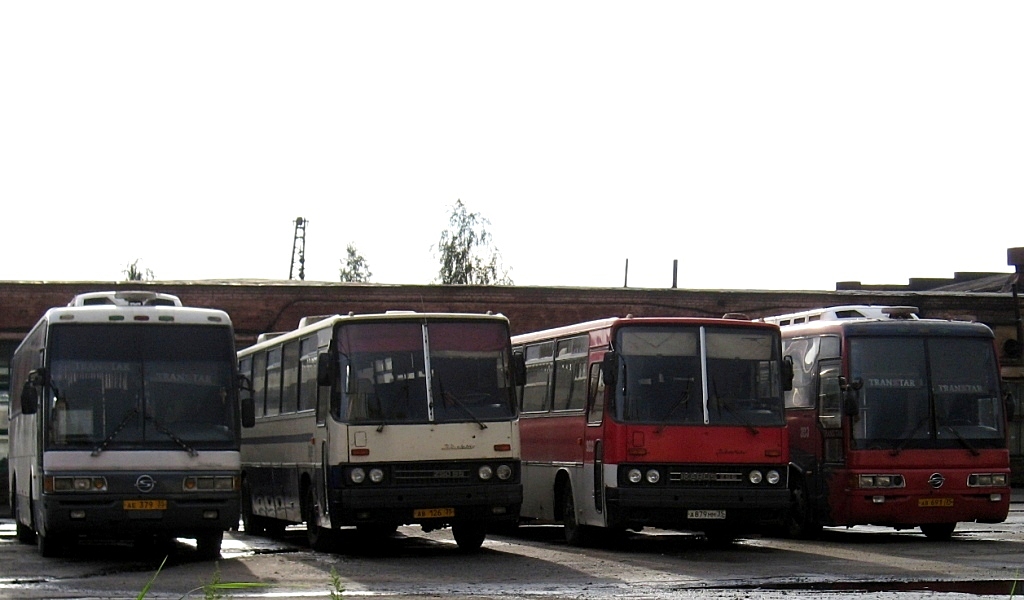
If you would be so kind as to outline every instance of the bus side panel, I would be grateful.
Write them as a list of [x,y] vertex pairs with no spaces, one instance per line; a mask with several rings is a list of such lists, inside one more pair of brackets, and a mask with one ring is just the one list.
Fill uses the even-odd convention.
[[[579,475],[583,468],[585,448],[584,441],[585,416],[578,412],[521,416],[519,421],[523,452],[523,466],[524,504],[521,514],[526,518],[548,521],[556,521],[556,508],[561,500],[558,496],[558,472],[565,472],[568,476],[578,503],[588,490],[582,490]],[[588,504],[576,504],[584,508]]]

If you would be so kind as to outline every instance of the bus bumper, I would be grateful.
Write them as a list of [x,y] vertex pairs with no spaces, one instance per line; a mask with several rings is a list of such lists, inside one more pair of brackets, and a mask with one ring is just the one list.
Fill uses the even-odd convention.
[[923,524],[964,522],[997,523],[1005,521],[1009,512],[1011,489],[1006,488],[998,490],[988,490],[984,493],[963,491],[954,493],[925,495],[919,494],[871,494],[863,490],[851,491],[846,494],[846,511],[834,511],[834,515],[847,514],[848,518],[834,524],[841,525],[868,524],[901,528],[910,528]]
[[499,523],[517,520],[523,496],[521,484],[477,485],[464,486],[399,488],[391,487],[372,488],[368,486],[355,489],[332,490],[331,509],[332,520],[336,525],[345,526],[380,523],[401,525],[414,523],[439,524],[465,520]]
[[790,507],[790,494],[788,489],[731,490],[689,489],[644,489],[606,488],[605,495],[608,511],[609,525],[629,528],[647,526],[669,529],[686,529],[703,530],[709,527],[742,530],[752,530],[781,523]]
[[75,498],[59,495],[43,495],[41,502],[41,514],[37,513],[37,518],[43,518],[43,529],[47,534],[68,535],[84,534],[93,537],[116,538],[129,538],[141,535],[165,535],[177,537],[190,537],[196,534],[224,531],[237,526],[239,521],[239,499],[236,494],[223,495],[190,495],[186,497],[163,497],[167,504],[164,510],[125,510],[125,501],[136,498],[106,497]]

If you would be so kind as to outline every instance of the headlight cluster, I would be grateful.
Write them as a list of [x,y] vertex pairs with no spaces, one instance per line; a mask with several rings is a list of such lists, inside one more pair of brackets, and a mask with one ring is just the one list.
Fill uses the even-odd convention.
[[777,485],[781,480],[781,474],[776,470],[772,469],[763,474],[760,470],[754,469],[749,472],[747,477],[749,482],[756,485],[764,481],[771,485]]
[[212,491],[236,491],[240,489],[238,478],[233,476],[186,476],[183,480],[182,487],[183,491],[187,492]]
[[[714,472],[677,472],[673,470],[668,472],[668,481],[686,484],[703,483],[726,484],[734,484],[742,481],[743,473],[739,472],[720,473]],[[632,484],[657,484],[665,478],[660,468],[652,467],[646,468],[634,467],[625,472],[626,481]],[[746,473],[746,478],[751,484],[758,485],[764,482],[770,485],[777,485],[784,480],[779,470],[772,469],[764,472],[758,469],[753,469]]]
[[1007,475],[1003,473],[981,473],[979,474],[971,474],[968,479],[968,487],[1006,487],[1008,483]]
[[491,467],[490,465],[483,465],[479,467],[477,473],[480,480],[484,481],[488,481],[496,476],[498,480],[505,481],[509,480],[513,476],[513,471],[512,467],[506,464],[499,464],[496,469]]
[[905,487],[905,481],[903,476],[898,474],[863,474],[858,476],[858,488],[901,488]]
[[649,469],[644,472],[638,468],[632,468],[627,473],[627,478],[630,483],[637,484],[646,481],[647,483],[654,484],[658,483],[661,479],[661,474],[659,470],[653,468]]
[[361,467],[354,467],[349,472],[349,478],[352,483],[359,484],[363,483],[368,480],[372,483],[378,484],[384,481],[384,473],[382,469],[374,467],[369,469],[368,471]]
[[46,486],[50,491],[57,492],[103,492],[107,491],[107,482],[105,477],[85,477],[63,476],[46,477]]

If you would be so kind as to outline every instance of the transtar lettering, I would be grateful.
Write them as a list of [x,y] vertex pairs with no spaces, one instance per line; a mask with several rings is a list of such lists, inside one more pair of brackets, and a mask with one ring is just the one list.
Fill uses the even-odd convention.
[[882,388],[917,388],[923,386],[923,382],[914,378],[868,378],[866,385],[869,387]]
[[444,444],[441,449],[446,451],[449,450],[470,450],[475,448],[475,444]]

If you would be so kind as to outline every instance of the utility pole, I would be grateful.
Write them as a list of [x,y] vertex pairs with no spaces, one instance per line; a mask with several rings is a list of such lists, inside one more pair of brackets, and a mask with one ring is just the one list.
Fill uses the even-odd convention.
[[304,265],[305,229],[308,221],[299,216],[294,222],[295,228],[293,241],[292,260],[289,275],[289,280],[293,280],[297,263],[298,265],[298,280],[304,280]]

